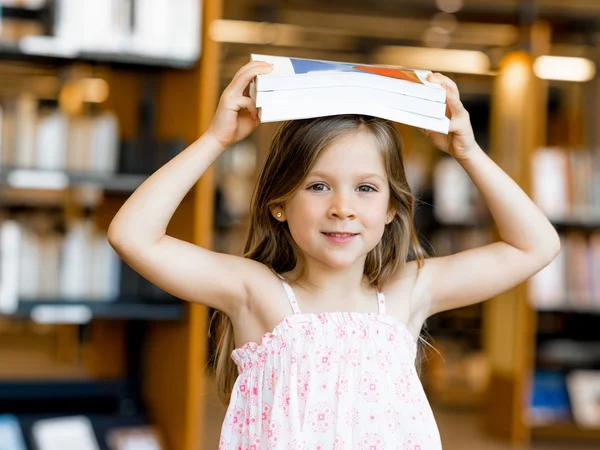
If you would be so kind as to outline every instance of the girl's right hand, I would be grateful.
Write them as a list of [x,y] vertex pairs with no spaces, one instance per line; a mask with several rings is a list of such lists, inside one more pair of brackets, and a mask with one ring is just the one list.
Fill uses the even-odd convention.
[[260,61],[252,61],[241,68],[234,77],[222,94],[214,117],[206,133],[214,137],[225,148],[247,137],[260,123],[256,106],[254,100],[244,95],[246,89],[253,78],[260,74],[268,74],[272,69],[272,64]]

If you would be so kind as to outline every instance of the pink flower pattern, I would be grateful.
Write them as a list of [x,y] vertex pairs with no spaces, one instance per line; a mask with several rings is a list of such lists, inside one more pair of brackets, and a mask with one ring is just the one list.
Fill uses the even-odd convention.
[[355,449],[378,450],[392,449],[411,450],[441,450],[441,443],[434,417],[415,369],[416,341],[400,321],[386,314],[382,293],[379,300],[380,313],[359,313],[337,312],[314,314],[301,314],[296,303],[291,303],[295,313],[281,321],[271,332],[264,335],[260,343],[248,343],[231,353],[239,371],[221,433],[219,450],[304,450],[323,449],[346,450]]

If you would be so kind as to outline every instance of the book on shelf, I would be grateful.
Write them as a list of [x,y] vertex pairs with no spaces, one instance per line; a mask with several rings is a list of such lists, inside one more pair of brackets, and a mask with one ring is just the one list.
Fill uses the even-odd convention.
[[533,152],[531,164],[532,168],[532,198],[544,213],[551,221],[560,222],[588,224],[600,224],[600,178],[594,175],[600,172],[600,156],[595,152],[585,149],[573,149],[554,147],[542,147]]
[[568,391],[564,374],[560,371],[542,370],[537,369],[534,373],[529,409],[529,420],[532,425],[540,425],[551,424],[559,422],[568,422],[571,418],[571,411]]
[[17,418],[15,416],[8,414],[0,415],[0,450],[26,450],[26,448],[21,428]]
[[571,401],[573,414],[574,419],[578,426],[586,428],[595,428],[600,429],[600,371],[588,370],[574,370],[567,375],[567,385]]
[[37,450],[100,450],[90,419],[85,416],[73,416],[71,417],[65,417],[39,420],[32,425],[32,433]]
[[587,233],[576,231],[561,233],[561,251],[551,263],[532,277],[528,283],[529,297],[536,308],[540,310],[576,310],[600,312],[600,232]]
[[110,429],[107,435],[107,443],[110,450],[164,450],[165,448],[162,437],[156,428],[151,426],[138,426],[136,427],[127,427]]
[[379,117],[408,125],[444,133],[448,132],[449,120],[446,116],[446,94],[443,87],[426,79],[430,71],[393,66],[370,65],[255,54],[251,54],[252,61],[265,61],[274,65],[271,73],[258,75],[250,85],[250,94],[259,109],[259,117],[262,122],[302,119],[345,114],[361,114]]

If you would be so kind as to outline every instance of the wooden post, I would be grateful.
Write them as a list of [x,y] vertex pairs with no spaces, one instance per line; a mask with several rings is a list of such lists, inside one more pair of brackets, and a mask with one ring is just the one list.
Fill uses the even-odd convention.
[[[189,305],[184,322],[175,324],[157,323],[151,324],[147,331],[144,377],[144,395],[150,407],[151,418],[165,434],[168,449],[177,450],[200,450],[203,442],[205,371],[207,363],[208,329],[208,308],[200,305]],[[160,139],[184,138],[189,145],[205,131],[213,117],[220,92],[219,86],[220,45],[211,39],[209,33],[210,24],[221,17],[222,0],[203,1],[203,21],[202,52],[200,64],[191,71],[168,71],[162,74],[159,81],[157,133]],[[192,242],[205,248],[212,248],[213,208],[213,169],[209,168],[180,206],[166,231],[169,235]]]
[[[530,438],[526,415],[532,376],[536,327],[536,315],[528,303],[526,282],[517,287],[487,302],[484,306],[484,347],[491,365],[491,376],[488,400],[484,406],[484,426],[490,433],[507,439],[514,443],[526,442]],[[544,144],[546,132],[546,102],[545,83],[533,74],[533,57],[522,50],[508,54],[503,60],[494,87],[492,101],[490,140],[492,157],[526,192],[530,193],[530,162],[532,153],[536,147]]]

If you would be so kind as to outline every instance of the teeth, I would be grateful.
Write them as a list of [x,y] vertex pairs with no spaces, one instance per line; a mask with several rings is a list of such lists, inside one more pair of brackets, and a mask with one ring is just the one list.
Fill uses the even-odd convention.
[[344,234],[338,233],[326,233],[329,235],[333,237],[345,237],[352,236],[355,234],[351,234],[345,233]]

